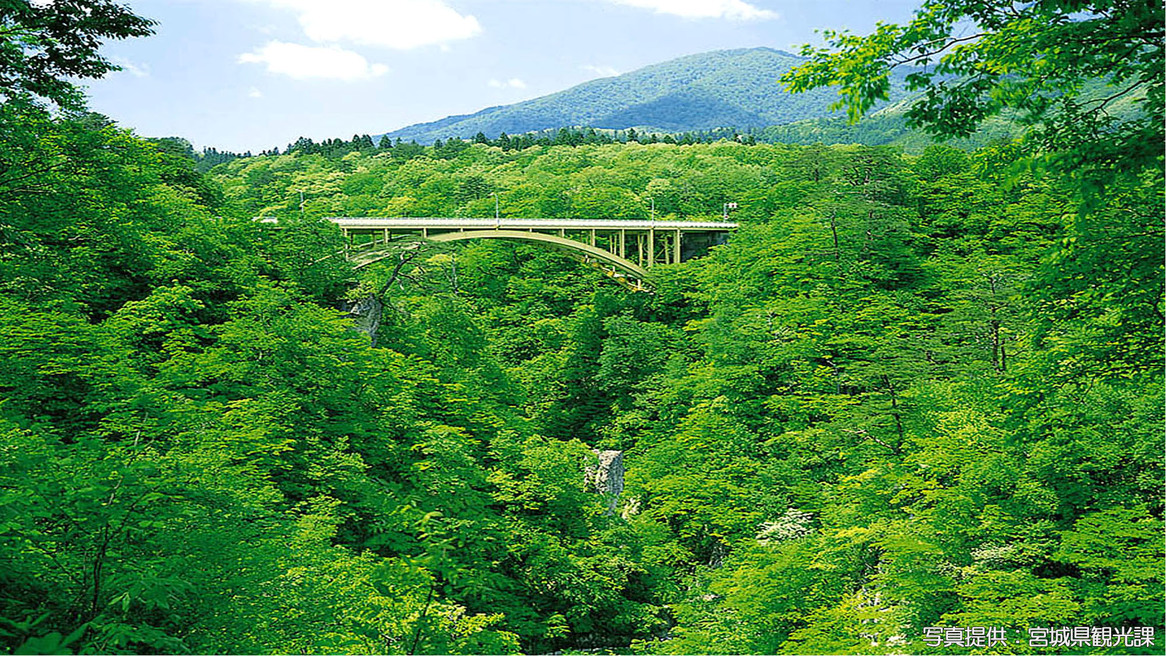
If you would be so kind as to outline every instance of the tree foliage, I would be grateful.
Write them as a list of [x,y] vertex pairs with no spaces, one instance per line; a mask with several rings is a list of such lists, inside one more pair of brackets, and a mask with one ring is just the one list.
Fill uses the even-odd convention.
[[[0,106],[0,312],[0,644],[11,653],[503,653],[598,650],[656,653],[930,653],[925,627],[1155,629],[1162,653],[1162,171],[1134,161],[1088,204],[1075,177],[1018,166],[1034,152],[1024,143],[997,143],[970,153],[935,144],[916,157],[889,148],[590,141],[502,146],[485,138],[425,148],[356,137],[343,148],[232,158],[204,174],[181,139],[143,140],[96,114],[50,114],[27,100]],[[655,294],[629,294],[586,266],[538,246],[488,242],[410,249],[358,273],[336,256],[341,236],[321,217],[336,215],[490,215],[496,194],[504,216],[711,218],[734,200],[741,229],[705,257],[657,269]],[[623,450],[627,483],[614,508],[595,489],[596,450]],[[345,310],[371,293],[384,303],[374,344]],[[255,215],[280,217],[280,231],[253,221]]]
[[103,40],[145,36],[152,33],[153,21],[133,14],[127,7],[111,0],[56,0],[50,3],[31,0],[1,0],[0,5],[0,93],[8,99],[25,94],[49,100],[63,106],[77,106],[81,100],[69,78],[94,79],[119,68],[98,52]]
[[[1042,0],[1020,4],[1008,1],[927,0],[907,25],[882,24],[869,36],[826,31],[827,48],[804,47],[803,54],[812,61],[786,74],[783,79],[797,92],[828,85],[838,85],[847,111],[853,121],[890,93],[890,70],[909,65],[906,81],[909,90],[923,90],[923,97],[913,103],[907,114],[909,122],[941,137],[968,137],[988,118],[1006,109],[1015,111],[1021,123],[1032,126],[1031,142],[1044,153],[1057,154],[1061,171],[1077,170],[1095,184],[1146,166],[1159,166],[1166,101],[1166,61],[1162,44],[1166,34],[1161,4],[1153,0]],[[1136,120],[1118,121],[1111,105],[1125,97],[1135,98],[1141,113]],[[1104,81],[1105,93],[1093,95],[1081,93],[1091,82]]]

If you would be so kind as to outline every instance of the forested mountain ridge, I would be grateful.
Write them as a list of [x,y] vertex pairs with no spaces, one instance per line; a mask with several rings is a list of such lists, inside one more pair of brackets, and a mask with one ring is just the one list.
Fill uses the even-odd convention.
[[[838,99],[836,93],[826,90],[797,95],[786,92],[776,81],[804,59],[770,47],[698,53],[612,77],[593,80],[564,91],[507,106],[491,107],[470,115],[454,116],[389,132],[386,136],[427,144],[439,139],[459,138],[470,139],[480,132],[489,138],[566,127],[587,127],[620,130],[631,128],[671,133],[730,127],[746,129],[830,116],[829,106]],[[896,75],[900,90],[903,75]]]

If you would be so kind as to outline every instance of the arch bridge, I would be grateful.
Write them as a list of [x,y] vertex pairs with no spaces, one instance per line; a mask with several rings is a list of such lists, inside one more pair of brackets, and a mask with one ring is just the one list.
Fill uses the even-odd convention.
[[736,223],[723,222],[653,221],[606,219],[493,219],[471,218],[330,218],[343,232],[345,239],[345,256],[359,268],[392,256],[396,252],[390,245],[411,239],[438,242],[450,242],[473,239],[495,239],[532,242],[560,250],[586,264],[598,268],[624,286],[637,291],[650,290],[650,271],[655,266],[679,263],[705,253],[712,246],[725,243],[729,234],[738,227]]

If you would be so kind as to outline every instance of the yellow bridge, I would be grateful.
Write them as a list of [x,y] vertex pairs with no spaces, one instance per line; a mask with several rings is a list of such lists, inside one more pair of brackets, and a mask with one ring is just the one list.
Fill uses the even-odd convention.
[[712,246],[724,243],[738,224],[727,222],[649,221],[637,220],[433,218],[330,218],[343,232],[346,245],[345,256],[358,267],[363,267],[396,254],[392,244],[412,239],[439,242],[449,242],[472,239],[495,239],[534,242],[558,249],[589,265],[599,268],[625,286],[635,290],[647,290],[650,286],[650,271],[654,266],[678,263],[704,253]]

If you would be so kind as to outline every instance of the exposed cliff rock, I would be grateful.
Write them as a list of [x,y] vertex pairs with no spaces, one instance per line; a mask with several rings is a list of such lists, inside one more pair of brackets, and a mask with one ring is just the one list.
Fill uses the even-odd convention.
[[625,470],[622,457],[622,451],[609,450],[601,451],[595,450],[598,461],[596,465],[588,467],[586,473],[589,484],[599,493],[604,495],[607,506],[607,514],[614,514],[621,494],[624,488],[624,478]]
[[377,343],[377,333],[383,313],[384,305],[374,294],[369,295],[351,304],[348,310],[349,315],[353,321],[353,326],[356,331],[368,336],[373,346]]

